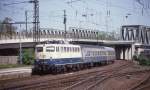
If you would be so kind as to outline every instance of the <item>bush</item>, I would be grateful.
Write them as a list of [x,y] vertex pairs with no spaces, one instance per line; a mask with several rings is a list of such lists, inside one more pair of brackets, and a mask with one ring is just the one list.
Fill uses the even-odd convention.
[[143,55],[139,55],[137,61],[139,61],[139,64],[142,65],[146,65],[150,66],[150,59]]
[[22,56],[23,64],[28,65],[29,65],[33,64],[34,60],[34,50],[32,49],[24,49],[23,52]]
[[138,61],[138,58],[135,54],[133,57],[133,60]]

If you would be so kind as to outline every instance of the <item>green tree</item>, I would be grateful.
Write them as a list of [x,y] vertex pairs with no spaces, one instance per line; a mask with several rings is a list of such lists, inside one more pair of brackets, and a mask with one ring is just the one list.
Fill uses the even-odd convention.
[[22,61],[23,59],[23,64],[29,65],[33,64],[34,60],[34,50],[32,49],[24,49],[23,52]]
[[18,27],[13,26],[13,24],[11,24],[12,20],[11,18],[7,17],[1,22],[1,33],[6,35],[6,36],[10,37],[16,32],[17,28]]

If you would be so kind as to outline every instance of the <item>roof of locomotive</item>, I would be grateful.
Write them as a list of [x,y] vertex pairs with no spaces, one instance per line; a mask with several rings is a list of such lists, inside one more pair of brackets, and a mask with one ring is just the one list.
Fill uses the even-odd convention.
[[60,46],[73,47],[79,47],[79,45],[67,44],[40,44],[35,46],[37,47],[50,46]]
[[79,45],[70,44],[66,42],[62,41],[47,41],[43,42],[35,46],[37,47],[50,46],[65,46],[68,47],[66,46],[71,47],[69,46],[75,47],[79,47]]
[[111,47],[105,47],[106,50],[113,50],[114,52],[115,49]]
[[36,47],[40,47],[41,45],[41,47],[46,46],[51,46],[49,45],[54,46],[68,46],[69,47],[70,46],[77,47],[81,46],[81,48],[99,48],[107,50],[114,50],[114,48],[105,46],[93,45],[77,44],[71,44],[67,42],[63,41],[58,41],[54,40],[52,41],[45,41],[40,44],[36,45]]
[[42,44],[65,44],[69,43],[69,42],[62,40],[54,40],[50,41],[44,41],[40,43]]

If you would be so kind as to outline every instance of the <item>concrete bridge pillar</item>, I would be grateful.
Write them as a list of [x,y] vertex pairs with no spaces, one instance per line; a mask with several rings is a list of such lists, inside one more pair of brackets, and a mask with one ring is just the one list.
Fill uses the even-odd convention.
[[120,57],[120,59],[123,59],[124,58],[124,54],[123,49],[119,49],[121,50]]
[[130,45],[128,46],[117,46],[115,49],[117,54],[116,55],[117,60],[118,59],[127,60],[132,60],[132,58],[134,54],[135,49],[134,45]]
[[135,46],[133,45],[128,45],[130,46],[125,46],[120,48],[121,52],[120,50],[121,53],[120,54],[120,59],[131,60],[132,60],[133,56],[134,56]]
[[128,60],[131,60],[132,58],[132,46],[128,48]]
[[126,58],[125,54],[126,56],[126,49],[127,48],[123,47],[121,49],[121,54],[120,59],[124,59],[122,60],[126,59],[125,56]]
[[129,60],[129,47],[126,47],[125,50],[125,58],[123,59],[128,60]]

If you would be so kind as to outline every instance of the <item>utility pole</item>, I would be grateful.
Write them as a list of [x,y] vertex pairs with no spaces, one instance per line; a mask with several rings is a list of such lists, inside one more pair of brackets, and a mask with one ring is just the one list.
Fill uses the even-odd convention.
[[[21,35],[21,30],[19,33],[19,63],[22,64],[22,48]],[[21,28],[21,23],[20,25],[20,30]]]
[[8,4],[5,4],[5,6],[11,5],[14,4],[27,3],[33,3],[33,8],[34,12],[33,17],[33,41],[37,43],[38,42],[40,42],[40,26],[39,22],[40,24],[39,19],[39,1],[37,0],[30,0],[30,1],[16,2]]
[[27,26],[27,20],[28,22],[27,17],[27,9],[25,12],[25,19],[26,31],[26,38],[27,36],[27,31],[28,33]]
[[64,10],[64,23],[63,21],[64,25],[65,34],[64,37],[65,41],[66,39],[66,35],[67,33],[66,26],[67,28],[66,23],[67,20],[66,15],[66,10]]
[[40,26],[39,22],[40,24],[39,19],[39,1],[37,0],[32,0],[34,1],[30,1],[30,3],[33,3],[34,7],[33,21],[33,41],[37,43],[40,42]]
[[106,19],[105,17],[106,23],[106,29],[107,33],[109,28],[108,27],[108,19],[109,15],[108,4],[108,0],[106,2]]

